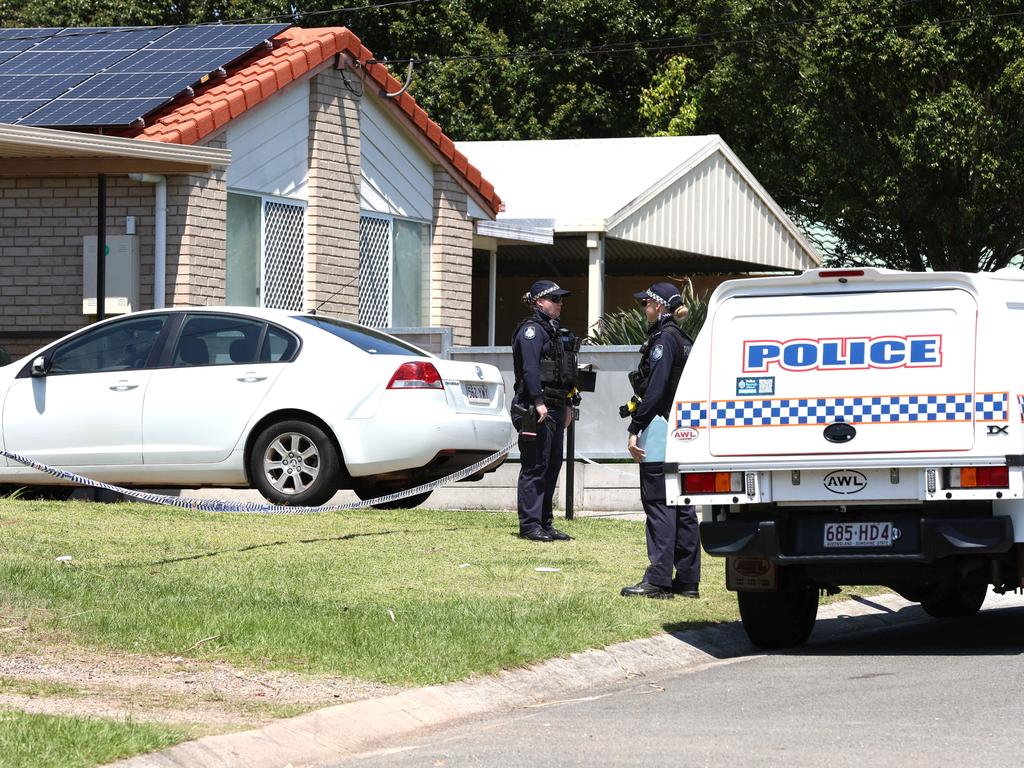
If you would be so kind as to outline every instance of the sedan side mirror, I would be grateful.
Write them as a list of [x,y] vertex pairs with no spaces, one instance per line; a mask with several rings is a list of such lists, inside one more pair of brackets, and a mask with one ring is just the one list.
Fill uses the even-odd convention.
[[48,367],[47,359],[44,356],[40,355],[33,360],[31,366],[31,375],[34,377],[42,377],[46,375]]

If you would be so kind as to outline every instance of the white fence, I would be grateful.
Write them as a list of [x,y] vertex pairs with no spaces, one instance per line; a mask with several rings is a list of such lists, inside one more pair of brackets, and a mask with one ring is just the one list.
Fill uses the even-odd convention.
[[[628,421],[619,417],[618,408],[629,400],[632,394],[627,375],[639,363],[639,346],[583,346],[578,359],[581,364],[593,364],[597,371],[595,392],[582,394],[581,418],[576,428],[576,455],[593,459],[628,459],[629,455],[626,449]],[[499,347],[457,347],[450,351],[450,358],[492,364],[501,370],[510,398],[514,381],[511,346]],[[518,458],[514,452],[511,457]]]

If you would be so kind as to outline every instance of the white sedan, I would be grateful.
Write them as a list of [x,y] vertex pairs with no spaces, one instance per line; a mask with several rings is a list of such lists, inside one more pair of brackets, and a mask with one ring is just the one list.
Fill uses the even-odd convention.
[[[513,437],[501,374],[494,366],[440,359],[385,333],[337,319],[288,311],[225,307],[157,310],[132,314],[92,325],[0,369],[0,449],[113,484],[141,487],[254,487],[273,504],[322,505],[340,488],[351,488],[362,498],[371,498],[420,485],[474,464],[506,446]],[[27,485],[60,483],[57,479],[0,457],[0,483]],[[416,506],[430,493],[394,502],[393,506]]]

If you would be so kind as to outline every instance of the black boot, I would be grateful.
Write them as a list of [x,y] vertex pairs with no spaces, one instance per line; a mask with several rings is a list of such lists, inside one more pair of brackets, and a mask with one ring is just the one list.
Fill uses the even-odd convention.
[[671,589],[652,584],[645,581],[642,581],[634,585],[625,587],[619,592],[623,596],[638,596],[647,597],[655,599],[672,599],[673,594]]
[[699,598],[698,584],[686,582],[687,583],[673,583],[672,592],[677,595],[688,598]]

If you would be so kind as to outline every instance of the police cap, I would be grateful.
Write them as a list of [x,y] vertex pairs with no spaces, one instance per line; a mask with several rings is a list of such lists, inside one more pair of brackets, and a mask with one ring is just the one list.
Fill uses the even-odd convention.
[[683,303],[682,297],[679,289],[671,283],[665,282],[659,282],[654,284],[646,290],[634,293],[634,298],[642,303],[651,300],[670,309],[674,309]]
[[563,289],[554,282],[550,280],[537,280],[531,287],[526,297],[529,303],[534,303],[537,299],[547,297],[557,297],[570,295],[570,291]]

